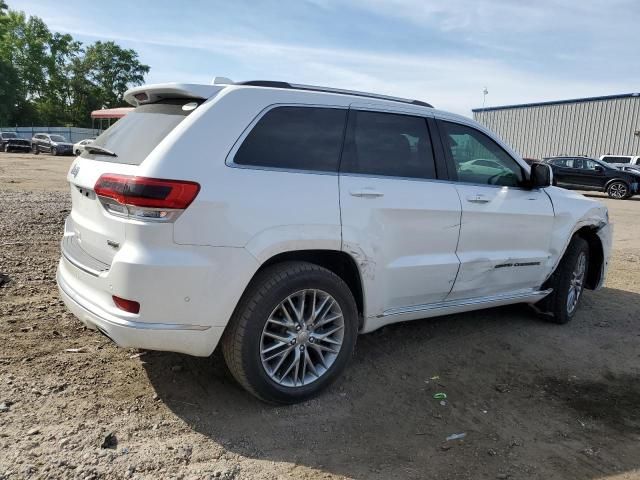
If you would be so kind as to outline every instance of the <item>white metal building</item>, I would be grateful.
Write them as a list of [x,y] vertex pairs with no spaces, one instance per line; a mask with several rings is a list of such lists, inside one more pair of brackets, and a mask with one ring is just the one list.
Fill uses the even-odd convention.
[[557,101],[474,109],[473,113],[474,119],[495,132],[524,157],[539,159],[556,155],[584,155],[595,157],[605,154],[640,155],[640,93],[625,94]]

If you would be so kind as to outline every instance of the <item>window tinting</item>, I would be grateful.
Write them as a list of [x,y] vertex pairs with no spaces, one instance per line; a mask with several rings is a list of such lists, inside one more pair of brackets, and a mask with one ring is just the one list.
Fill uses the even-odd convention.
[[524,177],[522,167],[494,141],[483,133],[473,128],[464,125],[442,121],[445,139],[445,148],[449,148],[456,169],[459,182],[507,186],[520,186]]
[[95,150],[85,149],[81,155],[84,158],[92,159],[104,162],[136,165],[140,165],[147,157],[173,129],[195,110],[184,111],[182,107],[194,102],[194,99],[180,98],[178,99],[165,99],[159,102],[139,106],[119,120],[95,139],[92,145],[106,149],[116,153],[116,157],[104,155]]
[[618,157],[614,156],[603,157],[603,161],[607,163],[631,163],[631,157],[627,157],[621,156]]
[[266,113],[258,122],[246,138],[235,155],[234,162],[243,165],[263,166],[279,168],[337,172],[347,110],[343,109],[308,107],[277,107]]
[[363,111],[351,111],[349,118],[348,132],[341,164],[341,172],[389,176],[419,178],[436,178],[433,152],[425,118],[398,114]]

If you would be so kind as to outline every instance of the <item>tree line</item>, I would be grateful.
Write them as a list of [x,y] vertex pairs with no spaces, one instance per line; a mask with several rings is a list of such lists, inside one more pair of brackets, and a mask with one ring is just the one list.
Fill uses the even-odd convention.
[[85,46],[70,35],[51,31],[41,18],[10,9],[4,0],[0,0],[0,127],[38,125],[91,127],[90,112],[97,109],[124,106],[123,94],[130,87],[142,84],[151,67],[140,62],[136,50],[126,49],[111,41],[99,41]]

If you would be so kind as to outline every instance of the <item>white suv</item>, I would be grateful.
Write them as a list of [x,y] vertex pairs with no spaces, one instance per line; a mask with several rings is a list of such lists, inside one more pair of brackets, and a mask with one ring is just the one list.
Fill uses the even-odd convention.
[[603,284],[612,236],[605,205],[551,185],[551,171],[545,164],[530,166],[489,131],[468,118],[440,111],[422,102],[349,91],[262,81],[209,85],[169,84],[144,86],[128,91],[125,99],[138,107],[87,146],[68,171],[73,207],[66,222],[57,279],[61,294],[69,309],[88,326],[99,330],[121,346],[210,356],[219,343],[232,374],[250,393],[270,402],[289,403],[308,398],[323,389],[344,370],[359,335],[392,323],[515,303],[530,303],[561,324],[573,317],[584,286],[594,290]]
[[640,170],[640,156],[622,155],[606,155],[601,155],[600,160],[617,168],[625,170],[629,169],[632,170]]

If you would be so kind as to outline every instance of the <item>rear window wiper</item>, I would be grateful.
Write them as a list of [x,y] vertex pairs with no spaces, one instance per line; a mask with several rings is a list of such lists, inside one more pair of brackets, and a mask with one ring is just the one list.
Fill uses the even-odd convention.
[[118,157],[116,153],[112,151],[102,147],[94,145],[87,145],[83,148],[89,153],[96,153],[109,156],[116,157]]

